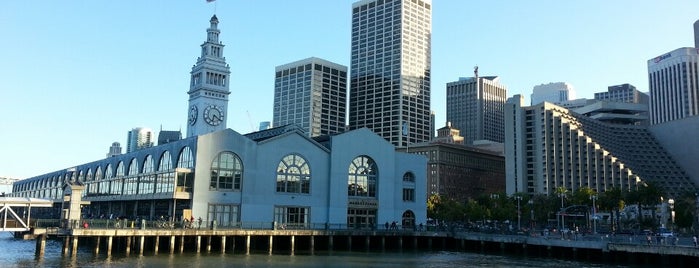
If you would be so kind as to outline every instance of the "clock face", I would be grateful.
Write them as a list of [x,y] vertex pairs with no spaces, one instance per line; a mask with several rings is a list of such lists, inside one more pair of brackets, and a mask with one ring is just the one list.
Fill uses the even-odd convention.
[[203,116],[206,123],[210,125],[215,126],[219,125],[224,119],[224,114],[222,110],[222,109],[217,106],[213,105],[211,105],[206,108],[205,108]]
[[196,123],[198,115],[198,110],[197,106],[193,105],[194,106],[191,106],[189,113],[188,122],[190,125],[194,125]]

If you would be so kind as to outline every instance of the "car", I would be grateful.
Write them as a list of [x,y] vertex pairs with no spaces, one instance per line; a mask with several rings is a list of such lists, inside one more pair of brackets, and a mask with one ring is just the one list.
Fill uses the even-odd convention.
[[675,236],[674,235],[674,233],[672,231],[665,228],[660,228],[658,231],[658,235],[664,238],[671,237]]

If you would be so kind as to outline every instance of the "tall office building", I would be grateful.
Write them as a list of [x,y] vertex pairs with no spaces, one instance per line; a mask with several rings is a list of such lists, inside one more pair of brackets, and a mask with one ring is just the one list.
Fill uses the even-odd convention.
[[223,56],[223,50],[224,46],[219,40],[220,31],[218,28],[219,21],[215,15],[210,20],[210,26],[207,30],[207,39],[201,46],[201,54],[196,63],[192,68],[191,73],[190,88],[188,92],[189,96],[187,137],[200,135],[226,129],[226,123],[229,89],[229,80],[230,68]]
[[153,131],[150,129],[137,127],[139,128],[135,128],[128,132],[127,139],[127,153],[128,153],[145,148],[152,147],[153,145]]
[[695,44],[695,48],[699,48],[699,20],[697,20],[694,24],[693,26],[694,30],[694,36]]
[[495,76],[489,76],[479,77],[476,70],[476,76],[468,78],[460,78],[458,81],[447,83],[446,89],[446,117],[447,121],[452,123],[454,127],[461,130],[461,134],[465,139],[465,144],[472,145],[475,140],[488,140],[496,142],[504,142],[504,120],[503,115],[504,109],[504,105],[507,99],[507,91],[505,86],[499,83],[499,77]]
[[302,128],[310,137],[345,132],[347,83],[347,67],[321,59],[313,57],[291,63],[275,67],[275,79],[273,113],[273,126],[280,126],[295,124]]
[[568,83],[564,82],[557,82],[555,83],[551,83],[538,85],[533,88],[533,92],[531,95],[531,105],[536,105],[546,101],[546,102],[550,102],[555,104],[560,102],[564,102],[575,98],[575,91],[572,85]]
[[432,8],[430,0],[363,0],[353,4],[352,8],[351,67],[349,117],[350,129],[366,127],[396,146],[404,147],[411,143],[428,141],[433,136],[430,119],[431,43],[431,18]]
[[699,48],[694,48],[687,47],[680,48],[654,58],[647,61],[649,79],[650,101],[650,120],[651,125],[679,119],[699,114]]

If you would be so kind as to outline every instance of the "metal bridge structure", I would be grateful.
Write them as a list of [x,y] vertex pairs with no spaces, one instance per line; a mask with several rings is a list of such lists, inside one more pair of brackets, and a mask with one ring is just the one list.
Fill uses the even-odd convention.
[[[0,227],[0,231],[19,232],[31,230],[30,224],[31,220],[31,208],[36,207],[53,207],[53,200],[21,197],[0,197],[0,219],[2,224]],[[22,207],[22,215],[19,215],[16,210]]]

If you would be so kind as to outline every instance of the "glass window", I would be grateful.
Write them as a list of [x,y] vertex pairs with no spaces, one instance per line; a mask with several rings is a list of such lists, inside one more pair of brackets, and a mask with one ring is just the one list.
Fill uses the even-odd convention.
[[277,169],[277,185],[276,190],[277,192],[298,193],[310,193],[310,170],[307,161],[299,155],[291,154],[284,157],[280,162]]
[[157,175],[156,188],[156,193],[160,193],[173,192],[174,190],[174,170],[173,170],[171,154],[166,150],[162,155],[160,159],[159,164]]
[[406,172],[403,176],[403,181],[406,182],[415,182],[415,177],[413,173],[411,172]]
[[210,225],[210,221],[216,220],[217,226],[222,227],[236,227],[239,223],[239,205],[235,204],[209,204],[208,207],[207,220],[202,224]]
[[308,227],[309,220],[310,208],[304,207],[274,207],[274,218],[276,225],[275,227],[284,229],[289,228],[304,228]]
[[376,163],[369,156],[359,156],[353,160],[350,164],[348,172],[348,195],[351,196],[376,197],[376,189],[378,174]]
[[231,152],[222,152],[213,160],[211,170],[210,190],[241,190],[242,178],[243,171],[242,162],[238,156]]
[[143,168],[139,178],[139,183],[137,192],[140,194],[149,194],[153,193],[155,181],[155,176],[154,171],[155,171],[153,159],[151,155],[147,155],[143,163]]

